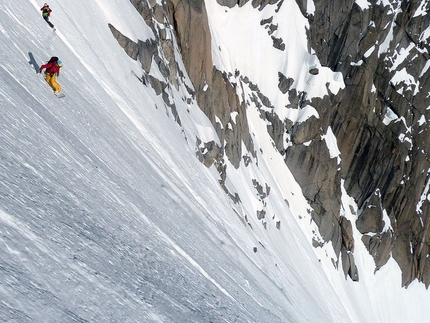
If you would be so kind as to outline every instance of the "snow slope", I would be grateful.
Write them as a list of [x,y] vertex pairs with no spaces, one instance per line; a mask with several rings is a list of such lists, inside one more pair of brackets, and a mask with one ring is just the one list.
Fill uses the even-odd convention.
[[[329,250],[315,250],[310,243],[312,225],[307,214],[308,207],[298,187],[279,156],[271,155],[270,139],[264,140],[263,125],[250,110],[255,132],[262,138],[256,143],[267,152],[258,168],[254,165],[231,172],[228,185],[241,193],[242,205],[234,205],[218,184],[218,174],[213,168],[207,169],[195,158],[195,137],[217,140],[214,130],[195,102],[184,103],[188,95],[183,87],[171,93],[182,122],[180,127],[163,101],[152,89],[143,85],[135,75],[142,75],[141,67],[127,56],[112,36],[107,24],[111,23],[133,40],[150,38],[152,33],[127,0],[76,0],[72,2],[49,1],[53,12],[51,20],[58,29],[54,34],[39,15],[42,2],[4,0],[0,5],[0,322],[381,322],[423,322],[429,311],[425,306],[428,294],[421,285],[413,285],[407,290],[400,288],[400,276],[394,262],[373,276],[372,261],[363,250],[359,266],[366,271],[359,284],[344,279],[343,273],[331,265]],[[237,214],[252,214],[257,200],[250,181],[251,175],[271,182],[271,209],[283,224],[280,231],[269,221],[266,231],[254,216],[249,216],[252,227],[245,225]],[[67,96],[63,99],[57,99],[36,69],[53,55],[60,57],[64,64],[59,80]],[[287,193],[290,207],[283,201]],[[158,75],[154,65],[152,73]]]

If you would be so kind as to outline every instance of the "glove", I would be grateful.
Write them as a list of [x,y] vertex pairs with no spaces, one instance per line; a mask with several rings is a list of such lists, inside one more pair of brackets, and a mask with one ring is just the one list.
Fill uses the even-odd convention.
[[42,71],[39,69],[37,73],[38,74],[40,74]]

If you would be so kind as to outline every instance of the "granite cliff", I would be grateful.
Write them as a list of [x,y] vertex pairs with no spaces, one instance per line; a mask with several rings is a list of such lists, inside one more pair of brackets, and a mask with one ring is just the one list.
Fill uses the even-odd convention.
[[[169,0],[161,2],[141,0],[130,0],[154,34],[154,39],[134,41],[128,38],[115,26],[109,25],[113,35],[131,58],[141,62],[144,73],[138,77],[146,86],[150,86],[165,99],[166,106],[175,114],[175,104],[169,100],[168,90],[184,81],[184,73],[188,74],[193,84],[186,88],[212,122],[222,144],[203,142],[198,138],[188,138],[196,141],[196,156],[208,167],[214,164],[220,175],[219,183],[236,203],[240,203],[240,195],[229,190],[224,184],[229,172],[225,162],[226,157],[235,168],[259,161],[248,122],[248,109],[256,109],[262,119],[267,121],[267,131],[276,149],[294,175],[312,208],[311,217],[318,226],[322,240],[313,240],[315,248],[330,241],[337,257],[332,263],[343,268],[345,275],[359,281],[359,273],[354,262],[354,245],[363,243],[375,260],[375,272],[393,257],[402,270],[402,285],[407,286],[416,278],[428,287],[430,283],[429,185],[428,98],[430,91],[428,64],[429,51],[428,34],[430,5],[424,0],[399,1],[395,0],[369,1],[365,5],[353,0],[343,1],[340,7],[338,1],[276,0],[255,0],[250,3],[254,10],[262,12],[269,7],[274,7],[274,15],[266,17],[259,22],[273,42],[272,46],[282,53],[288,53],[289,48],[277,33],[278,25],[273,21],[284,6],[297,7],[308,23],[306,34],[309,52],[320,61],[305,72],[317,76],[322,67],[341,74],[345,86],[334,94],[328,85],[322,83],[328,94],[314,98],[296,87],[294,77],[282,70],[277,75],[278,92],[288,97],[288,108],[299,110],[310,105],[318,114],[305,120],[291,120],[278,114],[276,104],[254,79],[237,69],[233,74],[215,68],[212,55],[211,30],[205,1],[196,0]],[[355,200],[359,208],[355,223],[342,216],[342,187]],[[331,155],[325,139],[329,132],[335,136],[341,158],[337,159]],[[218,5],[227,8],[242,7],[250,4],[247,0],[218,0]],[[254,187],[263,200],[270,192],[270,187],[256,181]],[[149,73],[152,64],[157,64],[163,78],[157,78]],[[354,241],[353,226],[363,235],[361,241]],[[265,212],[263,207],[253,215],[264,220]],[[174,53],[181,53],[180,61]]]

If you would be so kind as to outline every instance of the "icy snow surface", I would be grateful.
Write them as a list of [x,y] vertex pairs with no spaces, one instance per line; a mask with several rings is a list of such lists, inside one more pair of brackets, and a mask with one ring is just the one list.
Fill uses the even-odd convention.
[[[218,184],[219,176],[213,166],[207,170],[195,157],[195,138],[217,141],[214,130],[195,102],[185,103],[189,97],[184,86],[170,92],[170,99],[175,102],[182,124],[181,128],[159,95],[138,80],[143,71],[138,63],[130,59],[118,45],[107,25],[111,23],[129,38],[145,40],[154,36],[128,0],[99,0],[49,1],[53,11],[51,19],[58,29],[54,34],[41,17],[39,9],[44,2],[3,0],[0,6],[0,322],[385,322],[424,322],[429,316],[428,293],[421,284],[413,283],[407,290],[400,288],[400,272],[393,260],[374,275],[374,262],[361,244],[357,242],[355,254],[360,273],[360,284],[345,279],[342,270],[333,268],[329,246],[316,249],[310,245],[316,229],[310,220],[309,209],[299,187],[275,150],[265,129],[266,125],[255,110],[249,109],[250,127],[255,136],[256,149],[264,151],[257,164],[235,170],[230,164],[227,187],[241,196],[242,204],[233,204]],[[226,57],[230,57],[232,70],[237,65],[242,74],[251,76],[276,104],[285,105],[285,97],[278,96],[273,79],[280,66],[286,66],[285,74],[297,75],[296,86],[317,95],[324,94],[326,80],[336,88],[343,84],[328,68],[321,67],[318,79],[306,73],[312,56],[304,52],[304,21],[294,1],[284,0],[280,30],[287,45],[287,52],[274,52],[255,14],[266,18],[273,13],[273,6],[261,12],[246,6],[242,11],[218,7],[214,1],[207,1],[214,40],[219,42],[224,56],[219,53],[219,67],[228,68]],[[67,97],[58,100],[36,69],[53,55],[60,57],[64,64],[59,80]],[[256,219],[255,212],[261,205],[251,181],[252,177],[270,186],[267,229]],[[354,222],[354,203],[344,194],[344,215]],[[238,44],[234,43],[236,33],[245,32],[243,23],[247,23],[246,32],[262,39],[241,38]],[[237,26],[230,39],[224,39],[220,25]],[[264,60],[270,82],[264,83],[266,70],[253,68],[256,59]],[[252,59],[240,61],[241,45],[249,48]],[[286,32],[284,24],[288,22],[293,32]],[[360,233],[354,232],[356,242],[360,241]],[[276,220],[281,222],[281,229],[275,229]],[[160,76],[154,65],[151,74]],[[242,222],[246,214],[250,225]],[[303,74],[297,67],[305,66]]]

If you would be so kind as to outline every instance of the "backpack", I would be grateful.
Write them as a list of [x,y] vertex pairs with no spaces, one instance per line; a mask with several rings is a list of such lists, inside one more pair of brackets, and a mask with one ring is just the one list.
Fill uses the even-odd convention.
[[51,10],[49,7],[43,7],[42,15],[44,18],[49,17]]

